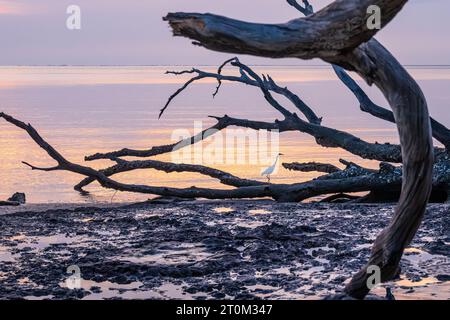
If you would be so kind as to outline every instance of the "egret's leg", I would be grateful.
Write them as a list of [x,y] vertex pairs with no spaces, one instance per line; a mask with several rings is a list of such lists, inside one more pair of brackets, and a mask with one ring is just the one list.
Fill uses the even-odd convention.
[[270,175],[267,175],[268,182],[270,183]]

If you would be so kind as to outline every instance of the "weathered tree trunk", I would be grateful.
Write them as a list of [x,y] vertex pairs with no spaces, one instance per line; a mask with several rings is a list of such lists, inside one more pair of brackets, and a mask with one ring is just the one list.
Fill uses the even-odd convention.
[[295,57],[303,59],[318,58],[357,72],[370,84],[375,83],[383,93],[392,108],[399,132],[402,149],[403,169],[403,183],[401,196],[392,221],[376,240],[368,264],[352,280],[346,288],[347,293],[356,298],[363,298],[370,290],[367,284],[367,266],[374,265],[380,267],[382,281],[390,280],[398,273],[398,266],[404,249],[411,241],[420,225],[431,190],[432,183],[433,151],[430,121],[426,101],[419,86],[389,52],[375,40],[370,40],[376,32],[367,30],[367,8],[371,5],[377,5],[382,9],[383,27],[401,10],[407,0],[377,1],[337,0],[323,10],[304,19],[298,19],[283,25],[263,25],[243,22],[213,15],[190,14],[182,13],[170,14],[165,18],[173,28],[174,34],[195,39],[196,43],[213,50],[278,58],[285,57]]
[[[284,118],[268,122],[239,119],[227,116],[215,117],[217,123],[201,133],[177,143],[142,150],[126,149],[87,156],[85,160],[110,159],[116,164],[101,171],[71,162],[44,140],[32,126],[0,111],[0,118],[26,131],[33,140],[57,162],[56,167],[42,168],[23,162],[34,170],[49,171],[64,170],[79,174],[86,178],[74,188],[81,192],[95,180],[104,187],[116,190],[182,198],[235,199],[270,197],[278,201],[297,202],[318,196],[329,195],[327,201],[373,201],[386,200],[386,189],[399,194],[399,202],[392,221],[376,240],[368,264],[354,277],[345,290],[351,297],[362,298],[369,292],[367,266],[374,265],[380,267],[383,282],[397,275],[399,262],[405,247],[410,243],[420,225],[432,186],[436,195],[444,200],[448,195],[450,176],[450,160],[448,152],[450,130],[435,120],[430,124],[426,101],[418,85],[388,51],[372,37],[377,31],[366,29],[367,6],[376,4],[382,8],[383,26],[396,16],[407,0],[339,0],[314,15],[309,1],[303,0],[304,7],[293,0],[287,2],[309,17],[278,25],[265,25],[243,22],[213,15],[177,13],[166,16],[176,35],[186,36],[195,39],[197,44],[215,50],[279,58],[292,57],[307,59],[316,57],[333,64],[336,74],[358,99],[362,110],[384,120],[397,123],[401,145],[370,143],[346,132],[323,126],[322,119],[302,99],[287,88],[279,86],[270,76],[261,76],[235,58],[225,61],[214,74],[197,69],[167,73],[175,75],[189,74],[193,77],[171,96],[160,113],[160,118],[175,98],[196,81],[207,78],[216,79],[218,84],[213,96],[217,95],[223,82],[228,81],[241,83],[259,88],[265,99]],[[283,164],[286,169],[300,171],[318,171],[326,174],[308,182],[291,184],[276,184],[241,178],[223,171],[199,165],[177,164],[152,160],[125,161],[122,157],[145,158],[172,152],[201,141],[231,126],[263,130],[295,131],[312,136],[322,147],[341,148],[362,158],[381,161],[380,170],[367,169],[341,159],[346,168],[342,170],[332,164],[312,163]],[[127,184],[112,179],[115,174],[138,169],[152,169],[168,172],[191,172],[211,177],[235,189],[186,188]],[[370,84],[376,84],[384,94],[393,112],[375,105],[343,68],[357,72]],[[436,160],[433,156],[431,127],[435,138],[446,146],[447,150],[436,148]],[[285,96],[297,112],[292,112],[275,98],[274,94]],[[240,76],[230,76],[222,74],[227,65],[238,68]],[[358,199],[345,193],[368,191],[368,196]],[[401,168],[384,162],[404,162]]]
[[350,62],[358,72],[365,75],[367,80],[374,83],[381,89],[392,108],[399,132],[402,149],[403,167],[403,180],[401,196],[392,221],[386,229],[377,238],[372,249],[372,255],[368,263],[352,280],[346,287],[346,292],[353,297],[362,298],[370,291],[367,284],[368,276],[367,267],[373,265],[379,266],[381,270],[382,281],[391,280],[398,272],[399,263],[405,247],[411,242],[419,227],[431,192],[432,180],[432,171],[434,159],[430,120],[428,112],[426,100],[420,88],[396,59],[375,40],[371,40],[367,44],[363,44],[350,55]]

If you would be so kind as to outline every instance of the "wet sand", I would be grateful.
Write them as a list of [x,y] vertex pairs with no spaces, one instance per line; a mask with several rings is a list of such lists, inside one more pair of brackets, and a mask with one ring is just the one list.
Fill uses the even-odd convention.
[[[91,208],[81,205],[34,205],[16,208],[0,208],[0,299],[321,299],[340,292],[346,282],[367,260],[372,242],[379,231],[388,223],[394,207],[385,205],[315,204],[279,204],[269,201],[200,201],[163,204],[105,205]],[[397,299],[450,299],[450,222],[449,217],[450,209],[448,205],[430,205],[421,229],[403,258],[401,278],[373,290],[372,298],[384,297],[386,285],[391,287]],[[67,268],[74,265],[80,268],[82,280],[78,289],[69,289]]]

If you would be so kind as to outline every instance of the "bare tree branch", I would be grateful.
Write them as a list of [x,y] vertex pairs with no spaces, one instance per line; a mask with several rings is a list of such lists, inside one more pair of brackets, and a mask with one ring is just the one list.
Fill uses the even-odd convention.
[[[358,171],[352,166],[346,169],[304,183],[290,184],[268,184],[264,182],[238,178],[228,173],[215,169],[202,166],[181,164],[175,164],[158,161],[128,161],[117,158],[112,160],[117,161],[117,166],[104,170],[97,170],[70,162],[45,141],[32,126],[3,113],[0,113],[0,117],[26,131],[32,139],[54,159],[60,165],[50,168],[41,168],[28,164],[32,169],[46,171],[61,170],[76,173],[98,181],[103,187],[120,191],[186,198],[233,199],[256,198],[270,197],[278,201],[293,202],[302,201],[309,198],[324,194],[330,194],[342,192],[356,192],[382,190],[388,186],[400,186],[401,178],[401,171],[394,171],[386,173],[376,172]],[[151,168],[167,172],[194,172],[213,177],[219,179],[221,183],[233,186],[240,186],[235,189],[214,189],[193,187],[189,188],[175,188],[128,184],[123,183],[110,179],[108,175],[131,170]]]
[[[198,80],[202,79],[202,77],[198,76],[191,79],[187,82],[171,96],[169,97],[168,101],[164,107],[160,112],[159,117],[160,118],[171,102],[177,95],[183,91],[192,83]],[[178,75],[183,73],[177,73]],[[193,69],[192,71],[194,71]],[[183,72],[185,73],[187,72]]]
[[318,162],[301,163],[296,162],[294,163],[282,163],[283,167],[289,170],[295,171],[308,172],[315,172],[332,173],[341,171],[342,170],[332,164],[316,163]]
[[102,159],[110,159],[128,156],[145,158],[165,154],[179,150],[185,147],[199,142],[213,135],[219,131],[231,126],[235,126],[254,129],[257,130],[279,130],[282,132],[295,130],[295,127],[287,120],[272,122],[274,123],[233,118],[226,115],[222,117],[209,116],[212,118],[216,119],[217,123],[209,128],[204,130],[200,133],[172,144],[154,147],[147,150],[136,150],[127,148],[113,152],[103,153],[99,153],[85,157],[85,161],[90,161]]
[[304,7],[303,7],[295,0],[287,0],[288,4],[292,6],[296,9],[302,13],[306,16],[310,15],[314,13],[312,5],[307,1],[309,0],[303,0]]
[[[165,146],[154,147],[148,150],[139,150],[123,149],[119,151],[102,154],[97,154],[85,158],[88,160],[105,159],[114,159],[120,157],[126,156],[145,157],[167,153],[178,150],[191,144],[199,142],[216,133],[219,128],[226,128],[229,126],[235,126],[257,130],[278,130],[280,133],[290,131],[300,131],[310,134],[315,137],[318,143],[324,146],[331,147],[341,147],[348,151],[367,159],[373,159],[382,161],[401,162],[401,152],[399,146],[387,144],[371,144],[364,141],[347,133],[330,128],[307,123],[295,117],[272,123],[255,121],[251,121],[246,119],[238,119],[225,116],[218,119],[218,125],[214,126],[215,130],[205,130],[203,136],[199,135],[183,140],[179,143]],[[76,191],[82,191],[82,188],[96,180],[92,178],[86,178],[75,187]],[[122,171],[116,172],[118,167],[114,166],[103,171],[108,176],[113,175]]]
[[[268,183],[254,180],[242,179],[227,172],[212,168],[200,165],[184,164],[178,164],[153,160],[137,161],[127,161],[119,159],[114,159],[119,162],[114,166],[100,171],[102,173],[106,176],[109,177],[116,174],[141,169],[153,169],[166,172],[166,173],[181,172],[188,172],[197,173],[218,179],[222,184],[237,187],[268,185]],[[87,192],[82,188],[95,181],[95,179],[88,177],[75,186],[74,189],[80,192]]]
[[[234,58],[226,61],[220,66],[217,73],[210,73],[195,69],[176,72],[174,71],[168,72],[175,75],[184,74],[196,74],[195,78],[211,78],[222,81],[234,81],[255,86],[261,89],[270,105],[282,113],[285,118],[283,121],[276,121],[272,123],[254,121],[243,119],[237,119],[226,116],[221,118],[217,117],[218,123],[210,128],[195,136],[170,145],[155,147],[148,150],[141,150],[123,149],[118,151],[106,153],[100,153],[86,157],[89,161],[93,160],[126,156],[143,157],[148,157],[170,152],[203,140],[216,132],[231,126],[236,126],[261,130],[277,130],[281,132],[292,131],[299,131],[313,136],[319,144],[325,147],[339,147],[363,158],[368,159],[391,162],[401,162],[401,150],[398,145],[369,143],[349,133],[320,125],[322,119],[317,117],[312,109],[308,106],[295,94],[288,89],[278,86],[271,77],[260,77],[249,67],[242,63],[238,59]],[[290,112],[285,108],[268,92],[270,91],[281,94],[289,99],[307,118],[308,122],[301,119],[294,113]],[[225,76],[221,74],[223,67],[230,63],[241,71],[241,77]],[[172,99],[182,91],[178,90],[175,95],[171,95]],[[184,90],[189,86],[183,86]]]
[[[27,131],[34,141],[62,164],[52,168],[41,168],[29,165],[36,170],[53,171],[53,169],[69,171],[83,175],[90,179],[97,180],[103,187],[115,190],[184,198],[232,199],[237,198],[256,198],[271,197],[277,201],[296,202],[320,195],[348,192],[356,192],[369,191],[373,194],[381,194],[387,190],[396,190],[400,191],[402,170],[387,164],[381,164],[379,171],[363,168],[353,163],[342,160],[340,161],[348,167],[346,168],[304,183],[290,184],[268,184],[264,182],[238,178],[228,173],[215,169],[202,166],[170,163],[158,161],[131,161],[115,158],[117,165],[111,168],[99,171],[72,163],[67,160],[42,139],[34,128],[19,121],[10,116],[0,113],[0,117],[15,125]],[[226,190],[193,187],[184,189],[176,188],[123,184],[109,178],[106,176],[131,170],[149,168],[169,172],[194,172],[219,179],[221,183],[234,186],[239,188]],[[449,158],[446,153],[441,153],[438,158],[436,169],[435,185],[439,188],[450,183],[450,167]]]
[[[391,280],[398,272],[399,263],[405,247],[410,243],[419,227],[433,186],[440,178],[449,176],[447,171],[438,171],[439,178],[433,177],[433,150],[431,128],[426,100],[419,86],[393,56],[380,44],[371,37],[378,31],[367,28],[367,8],[371,5],[377,5],[383,10],[382,21],[383,28],[400,11],[407,0],[338,0],[322,10],[305,18],[278,25],[248,23],[210,14],[182,13],[170,14],[166,17],[176,34],[195,39],[198,44],[217,51],[250,54],[274,58],[295,57],[303,59],[320,58],[326,61],[357,72],[370,84],[376,84],[384,94],[390,105],[398,128],[402,147],[400,156],[398,146],[370,144],[350,134],[303,120],[283,107],[272,95],[267,85],[272,80],[266,76],[261,77],[235,59],[225,62],[240,67],[241,78],[254,80],[263,93],[267,102],[284,116],[283,121],[275,121],[273,125],[285,130],[296,130],[313,135],[320,145],[342,148],[365,158],[394,162],[401,158],[403,165],[402,170],[383,163],[380,170],[375,172],[350,163],[346,168],[304,183],[252,185],[229,190],[190,187],[185,189],[120,183],[108,177],[101,171],[69,162],[40,136],[34,128],[10,116],[0,113],[0,117],[26,131],[34,141],[58,163],[57,167],[41,168],[27,164],[33,169],[47,171],[64,170],[80,174],[97,180],[103,187],[123,191],[188,198],[209,198],[214,199],[271,197],[279,201],[301,201],[318,195],[367,191],[382,191],[388,188],[401,189],[401,196],[392,220],[376,239],[369,262],[353,278],[344,290],[354,298],[364,298],[369,291],[367,284],[369,266],[380,267],[382,281]],[[169,171],[190,170],[236,183],[235,177],[223,172],[212,172],[210,168],[189,167],[164,163],[147,162],[147,166]],[[144,165],[144,161],[129,162],[118,158],[112,158],[120,166],[139,167]],[[175,96],[199,79],[197,75],[171,96],[161,115]],[[248,127],[272,126],[272,123],[258,123],[242,119]],[[307,0],[304,9],[295,1],[287,1],[307,14],[311,9]],[[222,79],[217,79],[219,83],[214,96],[220,88]],[[199,74],[194,70],[181,73]],[[221,75],[223,65],[216,74]]]
[[[243,64],[242,65],[236,57],[232,59],[228,60],[220,66],[217,74],[208,73],[194,68],[190,71],[185,71],[179,72],[171,71],[165,72],[169,74],[179,75],[189,73],[194,73],[198,75],[190,79],[170,97],[168,101],[160,113],[160,118],[170,104],[172,100],[194,82],[206,78],[214,78],[220,81],[218,87],[213,95],[216,95],[221,85],[222,80],[236,81],[255,86],[261,89],[266,100],[278,111],[286,117],[290,116],[291,114],[288,110],[283,107],[273,98],[265,84],[267,80],[262,78],[247,66]],[[220,74],[224,66],[229,63],[240,68],[241,73],[241,77],[225,77]]]
[[[358,84],[351,77],[344,69],[333,64],[333,68],[339,78],[355,96],[359,100],[361,110],[370,114],[376,117],[390,122],[395,123],[394,115],[392,111],[386,109],[376,104],[372,101]],[[434,119],[430,117],[433,134],[433,137],[444,145],[446,149],[450,149],[450,130],[442,124]]]
[[[319,124],[321,123],[321,119],[315,113],[299,96],[295,94],[286,87],[281,87],[269,76],[261,78],[249,67],[242,63],[235,57],[224,62],[218,69],[218,73],[212,73],[193,68],[192,70],[187,70],[179,72],[171,71],[165,72],[168,74],[178,75],[189,74],[195,74],[195,76],[189,80],[178,90],[171,96],[161,112],[164,112],[176,96],[186,89],[191,84],[196,81],[207,78],[215,79],[219,82],[213,95],[216,96],[221,86],[223,81],[237,82],[261,88],[262,87],[266,90],[282,95],[292,102],[295,107],[303,114],[310,123]],[[227,76],[222,74],[223,68],[228,64],[238,67],[241,75],[240,77],[234,76]],[[247,74],[249,71],[252,75],[252,78]],[[282,110],[282,114],[286,114],[286,110]]]
[[195,44],[200,45],[212,50],[238,54],[246,54],[263,56],[275,58],[286,57],[294,57],[304,59],[321,58],[325,60],[352,50],[362,43],[371,39],[379,30],[369,29],[366,22],[368,17],[367,8],[372,5],[377,5],[384,10],[380,20],[383,27],[389,23],[403,7],[407,0],[361,0],[357,1],[337,0],[320,11],[306,18],[293,20],[284,24],[263,24],[249,23],[210,14],[186,13],[170,13],[163,19],[169,22],[175,36],[183,36],[196,40]]
[[[268,197],[272,196],[278,198],[281,191],[279,188],[283,189],[287,187],[275,187],[265,184],[258,186],[240,188],[229,190],[198,188],[194,187],[182,189],[178,188],[160,187],[141,185],[124,184],[111,179],[107,177],[101,172],[88,167],[79,165],[71,162],[66,159],[41,137],[37,131],[30,125],[22,122],[7,114],[0,112],[0,118],[4,119],[8,122],[26,131],[36,144],[46,151],[51,158],[58,162],[58,170],[68,171],[93,178],[99,182],[103,187],[123,191],[157,195],[166,196],[172,196],[186,198],[201,198],[222,199],[239,198]],[[42,170],[47,171],[47,168],[40,168],[30,165],[35,170]],[[217,177],[227,173],[216,172]],[[120,160],[119,164],[125,165],[125,160]],[[171,170],[177,169],[173,166]],[[166,166],[165,170],[170,170]],[[229,179],[233,179],[230,175]]]
[[[343,68],[336,65],[332,65],[335,72],[339,78],[354,95],[359,101],[361,110],[370,114],[376,117],[390,122],[395,123],[394,115],[391,111],[379,106],[372,101],[364,91],[357,83]],[[433,134],[433,137],[444,145],[446,149],[450,149],[450,131],[447,127],[430,117]],[[314,13],[312,6],[307,1],[303,1],[305,6],[304,8],[295,0],[288,0],[287,2],[306,16],[308,16]]]
[[[382,281],[391,280],[398,272],[399,263],[405,247],[410,243],[420,225],[432,189],[433,149],[430,120],[426,100],[419,86],[395,58],[382,46],[372,38],[377,31],[367,29],[367,8],[372,5],[376,5],[384,12],[381,16],[383,28],[402,9],[407,0],[337,0],[319,12],[305,18],[295,20],[283,25],[273,25],[249,23],[209,14],[204,15],[195,13],[170,13],[165,18],[171,26],[175,35],[187,37],[196,40],[198,44],[212,50],[276,58],[287,57],[295,57],[303,59],[319,58],[347,69],[357,71],[368,84],[376,84],[384,94],[393,111],[399,132],[402,149],[403,171],[403,179],[401,196],[393,218],[388,227],[377,237],[368,263],[351,281],[346,287],[346,293],[355,298],[364,298],[370,290],[367,285],[369,265],[380,267]],[[328,182],[335,180],[317,180]]]
[[31,168],[32,170],[45,171],[47,172],[60,170],[60,166],[48,167],[38,167],[33,165],[27,162],[23,161],[22,162],[23,164]]

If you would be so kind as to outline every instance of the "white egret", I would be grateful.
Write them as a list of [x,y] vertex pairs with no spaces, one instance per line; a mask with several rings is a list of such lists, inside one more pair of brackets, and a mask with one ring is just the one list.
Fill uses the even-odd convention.
[[279,153],[276,158],[275,161],[272,166],[269,167],[264,170],[261,174],[261,176],[267,176],[268,182],[270,182],[270,175],[274,172],[279,159],[279,157],[283,155],[282,153]]

